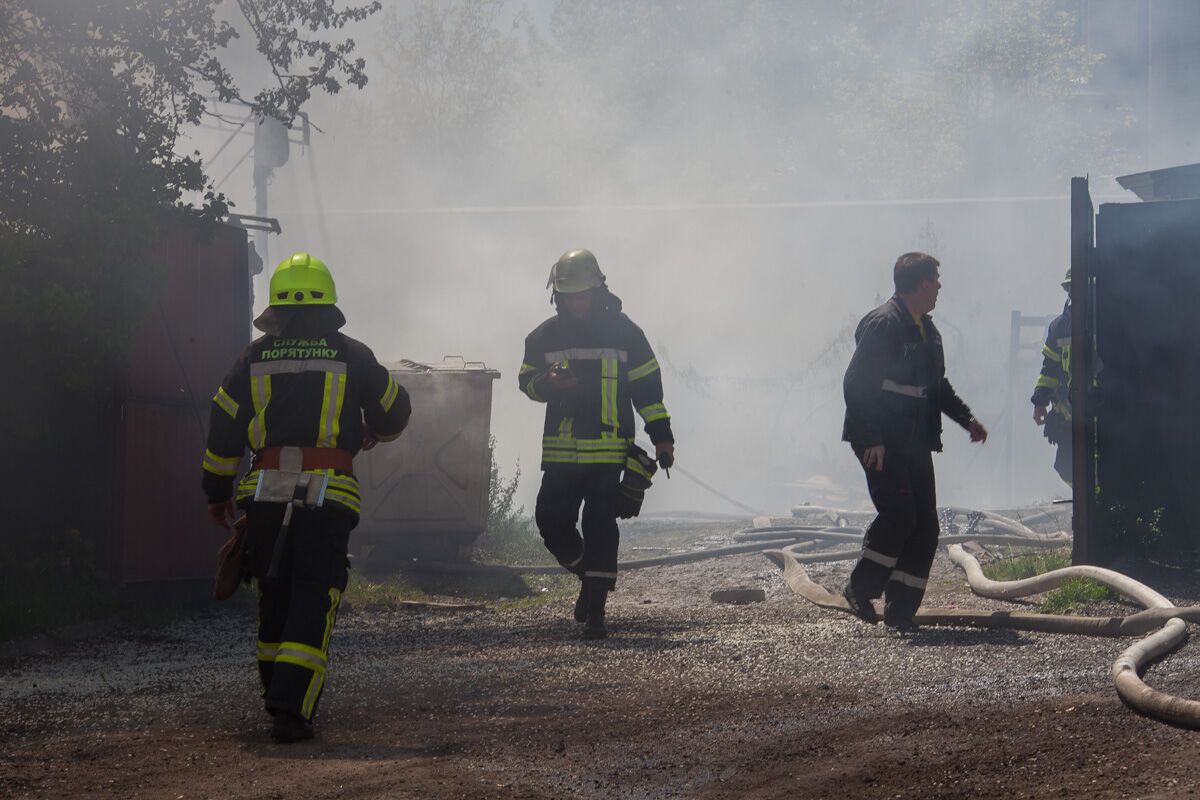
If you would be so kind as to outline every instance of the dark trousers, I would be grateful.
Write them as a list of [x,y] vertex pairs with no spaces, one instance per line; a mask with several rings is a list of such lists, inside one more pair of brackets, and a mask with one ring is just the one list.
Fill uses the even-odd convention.
[[[585,584],[590,587],[612,591],[615,587],[617,574],[619,531],[616,519],[616,500],[622,469],[619,465],[569,465],[549,465],[545,470],[536,504],[535,517],[539,531],[548,550],[567,569],[579,575]],[[582,505],[582,534],[576,526]]]
[[285,509],[282,504],[251,503],[247,510],[247,543],[250,574],[257,579],[259,602],[257,660],[267,711],[288,712],[312,719],[326,680],[330,639],[342,593],[348,582],[347,548],[349,536],[358,521],[354,515],[334,507],[294,509],[278,576],[267,577]]
[[[936,507],[936,494],[932,455],[929,451],[907,454],[886,450],[882,470],[865,469],[869,493],[878,513],[866,532],[862,554],[850,577],[851,586],[861,596],[873,599],[885,595],[885,621],[907,621],[915,614],[924,596],[927,581],[936,550],[940,527]],[[863,450],[854,448],[861,464]]]

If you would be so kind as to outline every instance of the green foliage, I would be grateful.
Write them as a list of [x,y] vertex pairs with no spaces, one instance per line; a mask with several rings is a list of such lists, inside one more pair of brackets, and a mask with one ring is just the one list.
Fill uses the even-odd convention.
[[1012,557],[991,562],[982,566],[983,574],[991,580],[1007,581],[1024,579],[1065,567],[1070,566],[1070,559],[1068,554],[1062,551],[1047,551],[1026,555]]
[[10,536],[0,537],[0,565],[19,565],[20,573],[6,576],[0,589],[0,641],[18,638],[82,621],[107,617],[122,608],[115,590],[98,570],[97,565],[103,562],[102,544],[77,529],[60,533],[50,532],[41,540]]
[[[210,99],[243,103],[250,112],[290,121],[315,91],[338,92],[343,82],[360,87],[366,82],[363,60],[352,58],[353,41],[325,36],[378,10],[378,1],[338,10],[332,0],[237,0],[230,18],[223,0],[14,0],[0,4],[0,216],[0,336],[6,344],[12,387],[0,400],[0,429],[13,470],[9,470],[6,543],[24,554],[0,562],[0,583],[21,587],[27,624],[39,625],[42,586],[56,587],[61,575],[37,557],[38,548],[75,528],[90,536],[112,526],[117,489],[111,476],[119,455],[113,436],[121,410],[114,401],[125,391],[124,360],[133,332],[152,314],[168,270],[159,246],[168,213],[212,219],[228,211],[225,200],[214,192],[198,156],[180,152],[180,137],[193,125],[216,113]],[[46,602],[68,612],[94,595],[91,579],[77,586],[80,571],[101,581],[107,553],[88,554],[86,571],[75,560],[67,591],[46,593]],[[270,77],[263,87],[243,88],[222,62],[235,39],[248,31],[253,57]]]
[[[1047,593],[1037,607],[1040,613],[1059,614],[1078,609],[1090,603],[1115,600],[1119,597],[1109,588],[1090,578],[1081,577],[1071,579],[1057,588]],[[1070,557],[1066,551],[1049,551],[997,560],[983,566],[984,575],[992,580],[1009,581],[1024,579],[1070,566]]]
[[558,601],[574,594],[578,589],[578,580],[568,574],[519,576],[509,575],[458,575],[408,574],[398,573],[381,577],[367,577],[353,571],[344,598],[354,609],[370,611],[394,610],[402,607],[403,601],[455,601],[492,603],[495,610],[505,612]]
[[519,486],[521,471],[518,464],[511,479],[504,480],[495,457],[495,441],[493,436],[489,443],[489,475],[488,506],[485,521],[485,531],[476,544],[475,559],[481,562],[512,565],[525,564],[553,564],[553,560],[546,551],[532,519],[525,512],[524,507],[516,505],[516,493]]
[[1119,599],[1118,595],[1110,589],[1091,578],[1079,577],[1070,580],[1056,589],[1046,594],[1045,599],[1036,607],[1040,613],[1059,614],[1081,609],[1090,603],[1105,602]]

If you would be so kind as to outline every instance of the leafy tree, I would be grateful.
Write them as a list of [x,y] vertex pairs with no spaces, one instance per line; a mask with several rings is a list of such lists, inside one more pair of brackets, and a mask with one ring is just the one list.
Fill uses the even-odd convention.
[[[215,112],[209,98],[245,104],[248,111],[289,122],[316,92],[335,93],[345,84],[361,87],[366,84],[365,63],[354,55],[354,41],[334,35],[348,24],[365,19],[381,7],[377,1],[341,8],[332,0],[140,0],[8,0],[0,5],[0,210],[0,332],[6,345],[8,382],[0,406],[0,431],[6,442],[5,486],[11,501],[10,529],[54,527],[77,508],[90,523],[103,514],[90,500],[105,492],[102,480],[114,456],[100,442],[110,423],[112,388],[120,386],[121,356],[166,273],[152,255],[165,212],[214,218],[227,210],[225,199],[214,192],[198,155],[179,152],[180,135]],[[242,35],[254,46],[253,68],[269,77],[263,85],[247,87],[230,59],[247,60],[230,49]]]

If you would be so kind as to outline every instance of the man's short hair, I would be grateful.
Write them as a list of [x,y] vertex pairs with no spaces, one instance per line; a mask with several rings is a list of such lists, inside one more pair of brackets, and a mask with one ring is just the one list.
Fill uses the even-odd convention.
[[909,293],[916,290],[924,280],[935,280],[940,262],[932,256],[921,252],[911,252],[901,255],[897,260],[894,267],[894,283],[897,293]]

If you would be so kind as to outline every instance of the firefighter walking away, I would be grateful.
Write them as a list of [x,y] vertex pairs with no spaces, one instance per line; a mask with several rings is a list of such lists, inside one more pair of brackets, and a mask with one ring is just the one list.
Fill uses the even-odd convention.
[[[553,266],[548,284],[557,313],[527,336],[519,386],[530,399],[546,405],[541,464],[543,476],[535,511],[536,524],[548,550],[563,567],[580,577],[581,588],[574,610],[575,620],[583,624],[584,639],[606,638],[606,600],[616,585],[619,537],[617,517],[635,515],[640,494],[649,483],[648,460],[634,444],[634,410],[642,419],[659,463],[669,467],[675,453],[670,417],[664,405],[660,367],[643,331],[622,310],[621,300],[610,292],[594,255],[585,249],[566,252]],[[622,471],[630,478],[622,488]]]
[[968,431],[972,442],[985,442],[988,432],[954,390],[946,376],[942,339],[931,317],[941,287],[938,260],[924,253],[905,253],[894,265],[895,296],[862,318],[855,333],[856,347],[843,381],[846,411],[843,435],[864,468],[869,494],[878,513],[865,534],[863,551],[843,592],[852,613],[873,624],[879,619],[871,600],[885,596],[884,624],[900,629],[912,629],[936,551],[939,529],[932,452],[940,452],[943,413]]
[[[360,514],[360,487],[354,476],[353,457],[358,451],[399,437],[411,417],[409,397],[365,345],[339,332],[347,321],[336,305],[335,283],[325,263],[306,253],[296,253],[279,265],[270,281],[270,305],[253,323],[266,334],[250,344],[219,387],[212,401],[210,431],[203,463],[203,485],[212,521],[227,528],[239,507],[246,512],[245,578],[256,581],[259,599],[257,663],[266,710],[273,716],[271,735],[278,742],[292,742],[313,737],[313,721],[328,675],[330,638],[348,575],[347,542]],[[235,480],[246,447],[254,453],[247,474]]]

